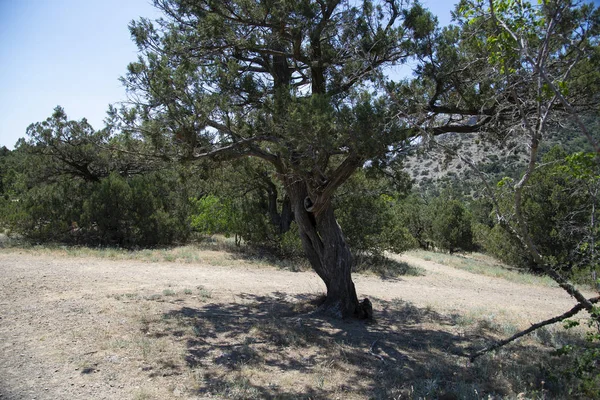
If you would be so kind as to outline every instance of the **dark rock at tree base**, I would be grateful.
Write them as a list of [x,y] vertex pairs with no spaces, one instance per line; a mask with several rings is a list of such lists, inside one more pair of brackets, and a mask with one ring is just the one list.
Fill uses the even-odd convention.
[[373,309],[371,301],[367,298],[364,298],[359,304],[357,311],[357,318],[360,319],[364,319],[371,320],[373,317]]

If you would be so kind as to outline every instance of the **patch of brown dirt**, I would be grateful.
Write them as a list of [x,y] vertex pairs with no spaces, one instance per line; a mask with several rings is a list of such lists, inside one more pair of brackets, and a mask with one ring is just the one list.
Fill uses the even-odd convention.
[[[426,275],[385,280],[359,274],[354,279],[361,298],[367,296],[373,301],[377,324],[298,318],[309,307],[308,303],[323,292],[324,286],[314,273],[281,271],[274,268],[257,268],[240,260],[235,267],[198,264],[162,263],[32,255],[13,250],[0,252],[0,399],[151,399],[220,397],[235,398],[357,398],[397,396],[415,394],[420,381],[424,388],[433,385],[436,376],[420,378],[420,367],[432,361],[453,371],[460,369],[464,382],[471,382],[472,371],[456,367],[465,362],[460,353],[470,350],[478,339],[456,324],[456,315],[491,315],[520,326],[564,312],[575,304],[561,289],[523,285],[473,274],[405,255],[401,260],[425,269]],[[397,374],[414,380],[410,390]],[[438,396],[444,390],[440,382],[436,388]],[[500,385],[487,390],[501,390]]]

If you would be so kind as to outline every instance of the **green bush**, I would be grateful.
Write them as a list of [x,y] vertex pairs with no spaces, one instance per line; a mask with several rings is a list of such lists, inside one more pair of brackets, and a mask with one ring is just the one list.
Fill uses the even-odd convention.
[[128,180],[115,173],[111,174],[100,182],[84,204],[84,211],[82,215],[82,229],[85,233],[86,241],[103,245],[116,245],[125,247],[166,245],[185,241],[190,233],[187,217],[179,212],[178,207],[185,206],[185,200],[171,195],[174,191],[177,180],[169,179],[159,173],[152,173],[146,176],[139,176],[133,177]]
[[474,241],[484,252],[491,255],[505,263],[517,267],[530,268],[533,264],[531,258],[517,239],[498,224],[491,228],[485,224],[477,223],[473,224]]
[[[112,136],[110,130],[95,131],[86,121],[70,121],[62,108],[57,107],[51,117],[44,122],[32,124],[27,130],[28,139],[20,139],[15,150],[10,152],[0,149],[0,190],[4,207],[0,214],[1,224],[28,239],[38,242],[59,242],[64,243],[130,247],[164,245],[185,241],[189,234],[189,194],[194,182],[188,170],[183,166],[159,164],[155,161],[143,160],[130,155],[142,150],[144,144],[128,136]],[[128,148],[128,153],[105,150],[118,144]]]
[[434,245],[431,236],[431,217],[428,212],[428,205],[422,197],[413,194],[398,203],[394,210],[394,217],[395,225],[406,229],[416,247],[417,246],[423,249],[429,249]]
[[431,237],[437,247],[452,253],[458,250],[469,251],[473,249],[473,236],[471,226],[471,216],[463,203],[455,199],[451,199],[445,196],[441,196],[433,201],[431,205],[432,210]]
[[192,228],[202,234],[211,235],[216,233],[220,233],[228,235],[232,233],[242,233],[236,232],[239,221],[242,216],[238,214],[230,201],[223,200],[213,195],[207,195],[197,199],[191,199],[193,206],[193,213],[190,219]]
[[[600,315],[600,308],[595,307],[594,312],[589,318],[588,323],[590,330],[586,333],[585,342],[581,343],[565,345],[557,351],[557,355],[566,359],[562,366],[558,372],[573,382],[576,390],[571,393],[574,398],[584,398],[595,399],[600,398],[600,323],[598,319]],[[565,328],[570,329],[579,325],[578,321],[565,321]]]
[[394,224],[406,229],[406,234],[413,238],[414,243],[418,243],[418,246],[424,249],[429,249],[433,247],[450,252],[461,250],[466,251],[472,250],[474,246],[471,225],[472,217],[465,205],[459,200],[451,198],[450,194],[444,193],[437,197],[427,199],[416,195],[411,195],[399,204],[395,213],[396,217]]
[[197,232],[203,235],[211,235],[217,233],[242,239],[248,244],[269,247],[273,249],[278,249],[280,237],[275,228],[269,221],[266,214],[267,212],[258,199],[252,196],[230,197],[226,194],[219,196],[212,194],[208,194],[203,197],[191,200],[193,206],[190,215],[191,226]]
[[398,194],[390,191],[386,182],[381,179],[368,178],[360,171],[344,186],[345,192],[336,200],[336,216],[352,251],[358,254],[382,255],[385,251],[402,252],[418,246],[416,241],[407,228],[403,225],[400,216]]
[[[592,270],[597,267],[598,240],[597,215],[597,193],[600,186],[600,175],[594,154],[578,153],[568,156],[561,148],[553,148],[542,159],[543,167],[537,169],[532,175],[522,195],[521,213],[529,235],[546,262],[569,277],[584,282],[591,282]],[[473,225],[476,232],[476,243],[486,252],[513,266],[533,269],[537,268],[519,240],[500,225],[490,226],[481,214],[477,219],[482,223]],[[515,214],[514,201],[513,180],[506,178],[498,182],[497,197],[502,214],[509,218]],[[519,229],[512,218],[513,229]]]
[[296,223],[292,223],[289,230],[281,235],[279,246],[281,255],[285,257],[304,257],[304,251]]
[[2,214],[4,223],[11,231],[36,242],[59,242],[63,243],[129,247],[165,245],[185,241],[189,235],[189,229],[186,212],[181,210],[187,200],[177,199],[177,180],[172,177],[164,178],[169,174],[165,172],[132,177],[127,179],[114,172],[98,182],[85,182],[81,180],[62,177],[51,183],[39,183],[16,194],[14,199],[4,201],[8,204]]
[[53,183],[34,186],[17,197],[10,200],[11,207],[6,210],[5,223],[11,232],[16,233],[36,242],[68,242],[72,240],[71,234],[81,212],[83,204],[83,198],[90,192],[87,185],[65,179],[60,179]]
[[124,178],[114,172],[100,182],[84,204],[84,210],[82,215],[81,226],[87,234],[89,239],[101,245],[117,245],[126,247],[136,241],[133,234],[134,217],[132,203],[133,194],[131,188]]

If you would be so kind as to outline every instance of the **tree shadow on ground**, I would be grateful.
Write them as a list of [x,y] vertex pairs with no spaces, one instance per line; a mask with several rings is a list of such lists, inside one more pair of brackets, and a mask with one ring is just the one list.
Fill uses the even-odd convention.
[[373,273],[383,280],[398,280],[398,277],[403,276],[421,276],[425,275],[425,270],[421,268],[408,264],[408,263],[384,256],[364,255],[360,255],[355,258],[355,265],[352,272],[363,273]]
[[[265,247],[247,246],[235,247],[237,246],[229,246],[220,249],[226,251],[232,259],[239,260],[251,263],[264,263],[279,269],[295,272],[300,272],[312,270],[307,260],[304,255],[295,256],[291,255],[280,256],[273,250]],[[425,275],[425,270],[402,261],[399,261],[389,257],[378,255],[363,254],[355,256],[352,272],[357,273],[369,273],[374,274],[384,280],[395,280],[399,277],[404,276],[421,276]]]
[[[469,333],[456,325],[457,315],[442,315],[430,309],[417,307],[401,300],[388,301],[373,298],[377,319],[371,322],[332,319],[310,313],[322,300],[313,295],[292,295],[276,292],[268,296],[241,294],[234,303],[210,303],[196,308],[184,307],[166,313],[161,320],[148,327],[148,335],[156,337],[170,336],[185,343],[185,367],[198,375],[194,395],[213,395],[235,398],[283,399],[288,398],[322,399],[329,398],[416,398],[477,399],[485,394],[504,395],[519,393],[519,383],[531,390],[551,391],[549,375],[537,365],[545,349],[532,346],[515,346],[472,364],[465,355],[493,339],[494,333],[483,328]],[[500,372],[518,366],[518,371],[513,371],[514,379]]]

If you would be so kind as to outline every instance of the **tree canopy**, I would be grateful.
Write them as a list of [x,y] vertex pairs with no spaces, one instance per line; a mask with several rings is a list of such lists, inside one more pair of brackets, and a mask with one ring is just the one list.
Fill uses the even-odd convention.
[[365,161],[384,159],[389,150],[415,134],[415,130],[392,113],[386,93],[380,82],[386,67],[402,63],[413,57],[435,28],[435,18],[421,6],[401,1],[364,2],[359,4],[347,1],[205,1],[161,0],[154,3],[164,14],[164,18],[153,22],[144,18],[131,24],[130,30],[140,50],[140,58],[129,66],[124,81],[134,105],[122,111],[124,128],[152,142],[158,152],[166,156],[188,159],[207,158],[226,160],[247,156],[257,157],[271,164],[273,176],[282,183],[289,197],[305,250],[311,263],[328,288],[328,302],[324,308],[343,317],[359,313],[358,302],[350,276],[351,256],[333,213],[332,200],[335,192]]

